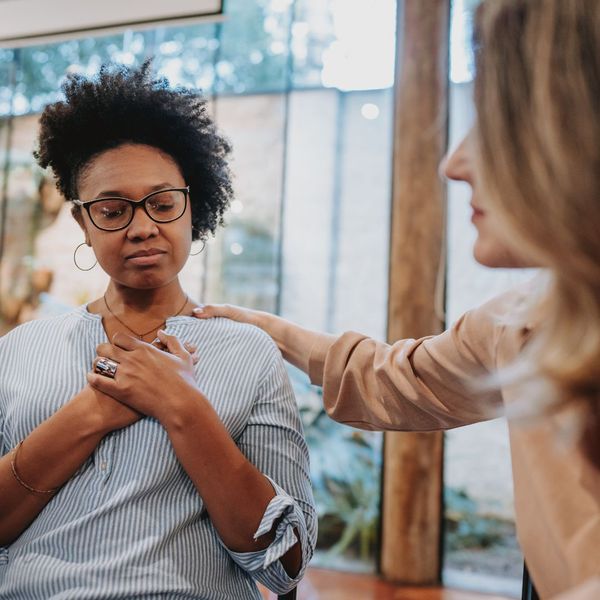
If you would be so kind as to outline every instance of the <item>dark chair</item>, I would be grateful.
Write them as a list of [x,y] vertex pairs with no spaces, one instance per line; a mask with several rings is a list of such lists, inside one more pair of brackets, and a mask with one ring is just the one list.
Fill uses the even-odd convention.
[[522,597],[521,595],[522,600],[539,600],[539,597],[529,574],[526,564],[524,562],[523,570],[523,574]]

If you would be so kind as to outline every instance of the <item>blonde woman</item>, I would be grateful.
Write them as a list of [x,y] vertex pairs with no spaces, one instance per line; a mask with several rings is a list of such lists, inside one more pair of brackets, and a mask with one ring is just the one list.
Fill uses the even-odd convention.
[[[467,182],[472,188],[473,221],[478,233],[473,252],[479,263],[492,267],[544,267],[548,283],[516,289],[468,313],[443,334],[417,340],[407,339],[388,345],[351,331],[338,337],[309,331],[270,314],[229,306],[207,306],[196,311],[200,318],[220,316],[257,325],[273,337],[286,359],[309,374],[313,383],[323,385],[325,407],[333,419],[363,429],[426,431],[451,428],[492,418],[503,405],[508,413],[533,415],[535,419],[510,419],[517,528],[524,555],[541,598],[600,599],[600,109],[600,4],[595,0],[488,0],[478,10],[476,28],[477,62],[476,92],[477,126],[441,166],[446,178]],[[495,373],[499,386],[476,394],[472,382],[488,378]]]

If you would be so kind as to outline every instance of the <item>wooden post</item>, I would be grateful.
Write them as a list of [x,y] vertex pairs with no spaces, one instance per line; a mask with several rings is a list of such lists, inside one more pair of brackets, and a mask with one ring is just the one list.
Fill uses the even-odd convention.
[[[398,0],[398,34],[395,91],[393,190],[390,253],[388,336],[389,342],[408,337],[418,337],[441,332],[444,318],[436,308],[436,294],[443,298],[443,286],[445,215],[445,187],[438,175],[438,166],[447,146],[450,0]],[[386,433],[384,447],[384,474],[381,570],[386,578],[397,582],[417,584],[436,584],[440,577],[440,551],[442,512],[443,437],[441,433]]]

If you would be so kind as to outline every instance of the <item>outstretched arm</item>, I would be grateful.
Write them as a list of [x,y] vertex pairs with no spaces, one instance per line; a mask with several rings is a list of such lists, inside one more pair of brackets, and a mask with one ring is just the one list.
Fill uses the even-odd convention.
[[336,336],[310,331],[274,315],[229,305],[206,305],[194,314],[199,318],[223,317],[252,324],[262,329],[272,337],[287,360],[308,374],[312,383],[323,386],[323,401],[328,414],[335,420],[363,429],[421,431],[432,431],[460,426],[498,416],[502,406],[502,397],[498,388],[483,390],[481,383],[498,368],[498,346],[502,346],[503,354],[515,359],[523,341],[516,326],[510,326],[510,315],[520,294],[512,291],[464,315],[447,331],[439,335],[416,339],[404,339],[389,345],[352,331]]

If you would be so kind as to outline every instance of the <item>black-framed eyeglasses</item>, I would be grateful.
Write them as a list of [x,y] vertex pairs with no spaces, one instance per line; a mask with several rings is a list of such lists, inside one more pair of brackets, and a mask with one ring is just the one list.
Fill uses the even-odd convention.
[[93,224],[99,229],[106,231],[116,231],[127,227],[132,221],[136,206],[142,206],[147,215],[156,223],[167,223],[177,220],[185,213],[189,191],[189,186],[182,188],[170,188],[158,190],[151,193],[139,200],[133,200],[121,197],[104,197],[85,202],[78,199],[72,200],[76,205],[85,208]]

